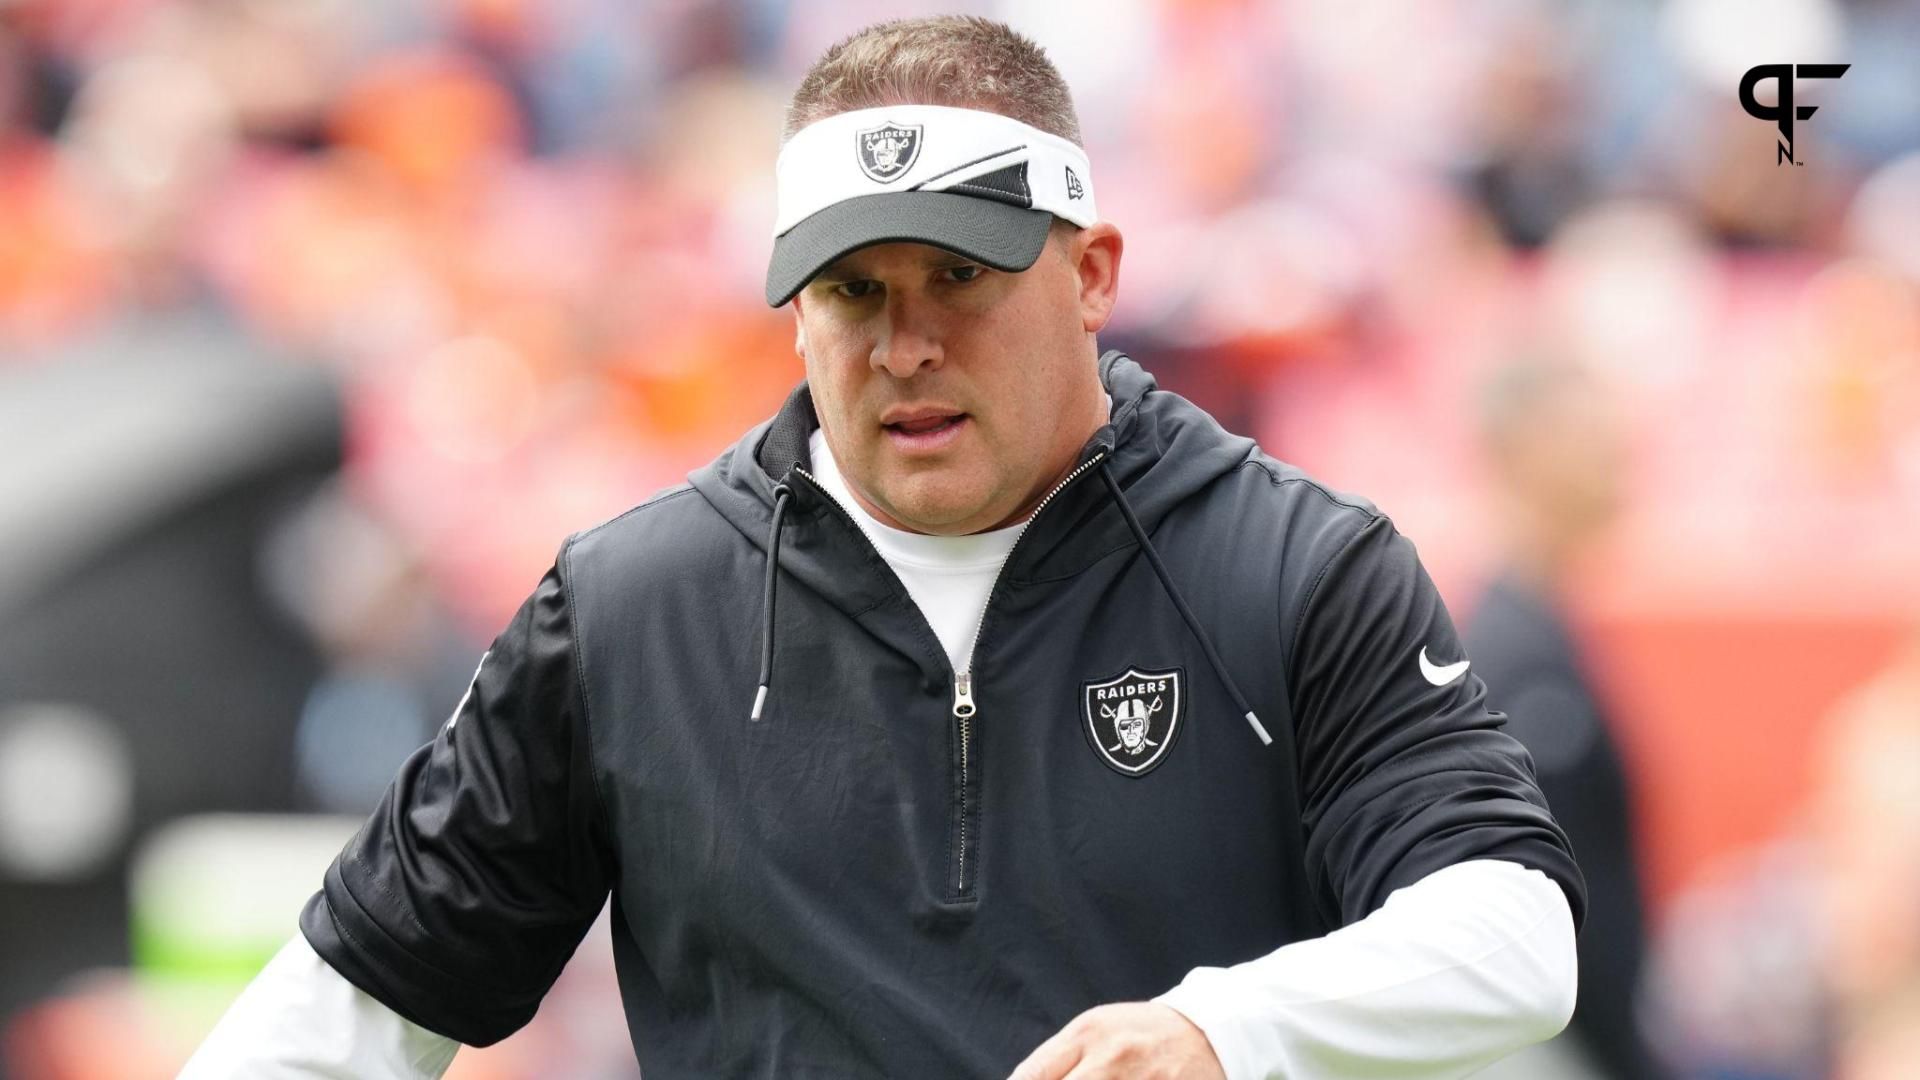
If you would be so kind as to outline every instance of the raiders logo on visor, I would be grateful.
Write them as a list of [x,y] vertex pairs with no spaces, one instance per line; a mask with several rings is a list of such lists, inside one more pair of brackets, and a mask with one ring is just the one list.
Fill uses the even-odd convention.
[[874,181],[888,184],[908,172],[919,156],[923,125],[884,124],[856,132],[857,159],[863,172]]
[[1083,723],[1090,742],[1103,763],[1126,776],[1141,776],[1158,765],[1165,757],[1182,726],[1184,703],[1182,690],[1183,672],[1179,669],[1151,672],[1132,667],[1122,674],[1106,681],[1083,684]]
[[769,306],[787,304],[820,270],[854,250],[876,243],[913,242],[941,248],[996,270],[1014,274],[1028,269],[1039,258],[1054,220],[1065,220],[1085,229],[1100,220],[1085,151],[1072,141],[993,112],[944,106],[891,105],[833,115],[809,124],[786,139],[776,163],[776,211],[765,293]]

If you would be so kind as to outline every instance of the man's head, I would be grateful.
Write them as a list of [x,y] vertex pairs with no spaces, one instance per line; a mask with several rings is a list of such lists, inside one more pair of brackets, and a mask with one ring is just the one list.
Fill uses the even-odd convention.
[[1093,213],[1092,185],[1067,87],[1039,47],[1000,24],[977,18],[944,17],[878,24],[834,46],[809,70],[790,106],[780,177],[782,212],[767,289],[770,303],[793,295],[797,340],[827,442],[856,497],[882,521],[922,533],[963,534],[1017,522],[1071,466],[1077,451],[1106,416],[1093,339],[1112,311],[1121,252],[1120,233]]

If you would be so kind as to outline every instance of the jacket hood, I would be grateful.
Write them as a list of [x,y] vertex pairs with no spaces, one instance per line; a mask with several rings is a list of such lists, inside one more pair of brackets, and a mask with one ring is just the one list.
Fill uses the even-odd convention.
[[[1235,705],[1264,745],[1272,740],[1227,671],[1220,654],[1184,598],[1150,539],[1154,526],[1172,510],[1257,452],[1252,440],[1227,434],[1210,416],[1177,395],[1159,391],[1153,378],[1125,355],[1109,351],[1098,363],[1099,378],[1114,403],[1110,417],[1082,446],[1076,470],[1040,505],[998,575],[1010,585],[1072,579],[1096,560],[1136,544]],[[783,570],[861,623],[874,637],[915,658],[930,677],[945,670],[948,660],[889,567],[846,515],[815,483],[795,476],[811,467],[807,442],[818,421],[804,382],[770,421],[752,431],[714,463],[690,476],[693,487],[766,555],[762,605],[760,676],[749,719],[760,720],[773,674],[778,583]]]
[[[835,513],[816,489],[792,476],[795,468],[812,472],[808,442],[818,422],[807,383],[801,382],[774,416],[753,428],[717,459],[688,475],[692,486],[757,548],[766,549],[778,485],[785,483],[795,490],[780,554],[781,567],[853,612],[870,606],[887,590],[887,575],[849,575],[849,562],[879,562],[865,544],[848,548],[838,530],[823,529],[822,517]],[[1167,513],[1257,452],[1254,440],[1228,433],[1208,414],[1180,395],[1159,389],[1153,375],[1120,351],[1108,351],[1098,361],[1098,375],[1114,406],[1108,423],[1095,431],[1077,455],[1082,464],[1100,453],[1148,534]],[[1065,492],[1034,525],[1006,573],[1029,579],[1069,576],[1132,535],[1101,483],[1082,481]]]

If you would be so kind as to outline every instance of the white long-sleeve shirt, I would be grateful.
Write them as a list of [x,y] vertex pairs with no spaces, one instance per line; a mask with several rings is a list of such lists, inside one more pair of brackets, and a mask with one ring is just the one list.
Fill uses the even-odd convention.
[[[1230,1080],[1364,1076],[1377,1080],[1435,1080],[1464,1076],[1522,1047],[1549,1038],[1564,1027],[1572,1012],[1576,982],[1573,919],[1564,893],[1543,874],[1504,861],[1477,861],[1450,866],[1392,894],[1373,915],[1324,937],[1292,944],[1232,968],[1199,968],[1156,1000],[1182,1012],[1207,1035]],[[238,998],[181,1074],[182,1080],[353,1078],[357,1080],[439,1080],[459,1044],[407,1021],[335,973],[297,934]]]
[[1436,1080],[1469,1075],[1507,1054],[1560,1033],[1571,1017],[1576,995],[1575,933],[1570,907],[1560,887],[1542,873],[1503,861],[1473,861],[1444,868],[1390,895],[1385,904],[1367,918],[1320,938],[1296,943],[1230,968],[1199,968],[1155,1000],[1179,1010],[1208,1036],[1229,1080],[1362,1076],[1379,1080]]
[[183,1080],[438,1080],[451,1063],[460,1044],[410,1022],[346,980],[323,961],[297,932],[233,1003],[181,1072]]

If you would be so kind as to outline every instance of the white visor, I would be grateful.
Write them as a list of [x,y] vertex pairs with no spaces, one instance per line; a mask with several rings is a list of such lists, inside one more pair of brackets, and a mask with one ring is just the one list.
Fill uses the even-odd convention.
[[941,247],[1000,270],[1023,271],[1037,259],[1054,216],[1083,227],[1098,221],[1088,158],[1074,143],[997,113],[944,106],[904,105],[841,113],[810,125],[794,135],[781,150],[776,169],[778,208],[765,295],[770,306],[783,305],[824,267],[857,248],[881,242],[916,242]]

